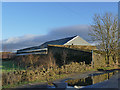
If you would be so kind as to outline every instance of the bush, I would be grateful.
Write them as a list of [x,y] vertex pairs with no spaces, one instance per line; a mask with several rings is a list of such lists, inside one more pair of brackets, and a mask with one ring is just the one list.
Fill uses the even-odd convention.
[[2,86],[7,85],[12,85],[14,84],[23,82],[28,81],[28,82],[35,81],[45,80],[47,81],[54,80],[57,74],[58,75],[72,73],[82,72],[86,70],[89,70],[91,66],[89,66],[85,65],[85,62],[77,63],[78,62],[73,62],[67,65],[65,65],[60,68],[59,68],[56,66],[52,66],[46,69],[47,68],[42,67],[42,68],[41,70],[40,66],[35,68],[29,68],[26,70],[17,70],[13,72],[3,73],[2,80]]

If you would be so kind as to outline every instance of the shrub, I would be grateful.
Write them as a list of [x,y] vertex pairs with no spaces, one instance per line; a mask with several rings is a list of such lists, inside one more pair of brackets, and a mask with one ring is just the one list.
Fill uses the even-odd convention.
[[70,73],[68,74],[73,73],[82,72],[89,69],[90,66],[85,65],[85,62],[78,63],[76,62],[72,62],[72,63],[65,65],[60,68],[59,68],[56,66],[52,66],[48,68],[44,68],[43,66],[39,67],[41,66],[34,68],[29,68],[26,70],[17,70],[13,72],[3,73],[2,80],[2,85],[12,85],[16,83],[19,83],[27,81],[29,82],[33,81],[42,80],[50,81],[55,79],[56,75],[66,74]]

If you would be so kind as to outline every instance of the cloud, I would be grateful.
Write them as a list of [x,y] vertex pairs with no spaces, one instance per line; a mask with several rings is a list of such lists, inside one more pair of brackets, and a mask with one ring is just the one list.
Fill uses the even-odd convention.
[[88,31],[89,33],[90,26],[86,25],[78,25],[76,26],[71,26],[59,28],[54,29],[49,32],[47,33],[49,34],[43,35],[26,35],[18,37],[14,37],[10,38],[7,39],[2,41],[3,49],[4,50],[9,51],[13,51],[15,50],[24,48],[34,46],[40,45],[45,42],[47,41],[54,40],[58,39],[72,36],[77,35],[78,35],[87,41],[89,41],[87,40],[91,37],[89,36],[88,35]]
[[3,41],[4,44],[13,44],[26,41],[27,40],[33,40],[35,36],[36,35],[23,35],[25,36],[17,37],[12,37]]
[[88,35],[88,31],[89,33],[90,26],[86,25],[80,25],[76,26],[64,27],[52,30],[49,34],[50,35],[55,37],[59,36],[57,37],[63,38],[61,37],[66,37],[76,35],[78,35],[86,40],[87,40],[89,36]]

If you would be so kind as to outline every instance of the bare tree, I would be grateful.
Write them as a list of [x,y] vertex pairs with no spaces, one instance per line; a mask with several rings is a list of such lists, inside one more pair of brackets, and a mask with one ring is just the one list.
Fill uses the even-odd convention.
[[116,62],[115,58],[114,56],[116,55],[116,51],[118,46],[118,18],[116,14],[115,16],[111,13],[106,13],[103,15],[95,14],[93,19],[94,23],[95,24],[91,25],[92,29],[90,31],[89,35],[91,35],[91,39],[94,41],[97,41],[99,43],[100,49],[101,50],[104,52],[105,52],[105,56],[106,62],[109,66],[109,57],[112,56],[113,56],[114,61]]

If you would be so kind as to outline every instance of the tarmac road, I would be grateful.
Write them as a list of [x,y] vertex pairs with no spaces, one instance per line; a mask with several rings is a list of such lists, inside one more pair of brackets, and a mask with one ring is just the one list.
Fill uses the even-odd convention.
[[84,87],[85,88],[119,88],[119,90],[120,90],[120,72],[118,73],[117,73],[114,75],[108,80],[106,80],[102,82],[91,85]]
[[[106,88],[112,88],[110,89],[115,88],[117,88],[114,90],[118,90],[118,87],[120,90],[120,72],[115,74],[116,75],[114,75],[108,80],[106,80],[102,82],[87,86],[86,86],[82,88],[76,88],[78,89],[74,88],[63,88],[66,86],[64,82],[66,80],[68,80],[72,78],[74,79],[75,78],[81,78],[85,77],[90,74],[93,73],[95,73],[95,72],[90,72],[88,73],[89,72],[85,73],[79,75],[79,74],[75,76],[72,76],[66,79],[55,81],[54,83],[59,86],[59,87],[55,89],[55,88],[52,90],[58,90],[56,89],[65,90],[81,90],[82,89],[87,90],[85,89],[90,90],[99,90],[97,88],[102,88],[100,90],[104,90],[102,89],[106,90],[110,90]],[[45,90],[47,89],[48,85],[47,87],[47,84],[44,83],[42,86],[42,84],[34,85],[35,84],[31,85],[25,85],[25,87],[24,86],[22,87],[17,87],[19,88],[42,88],[40,89],[44,88],[47,88]],[[102,73],[100,72],[96,72],[97,75],[97,73]],[[51,90],[53,88],[49,89]],[[92,89],[95,88],[97,89]],[[107,89],[104,89],[105,88]]]
[[[82,88],[76,89],[76,88],[69,89],[71,90],[120,90],[120,72],[118,73],[117,73],[114,75],[108,80],[102,81],[104,82],[97,83],[92,85],[86,86]],[[70,90],[68,89],[70,88],[66,88],[65,90]]]

